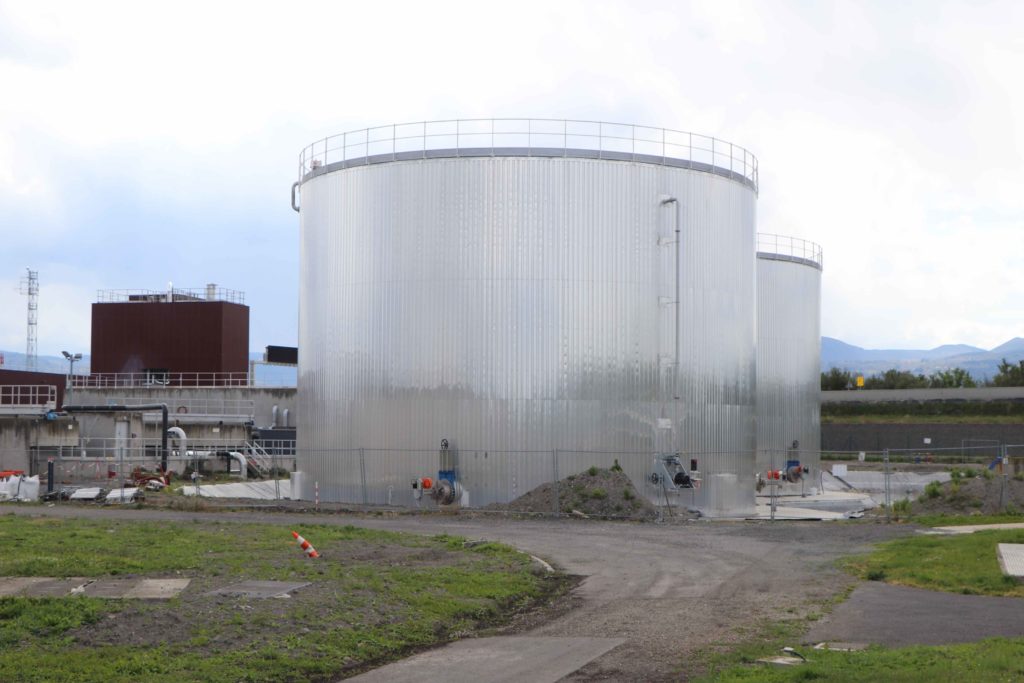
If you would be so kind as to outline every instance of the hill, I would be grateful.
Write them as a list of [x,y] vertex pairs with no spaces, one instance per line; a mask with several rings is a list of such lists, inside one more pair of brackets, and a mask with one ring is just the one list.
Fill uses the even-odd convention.
[[829,337],[822,337],[821,356],[822,372],[834,367],[870,374],[877,374],[893,368],[918,374],[931,374],[937,371],[958,367],[967,371],[978,381],[997,375],[999,364],[1004,358],[1012,364],[1024,359],[1024,338],[1017,337],[989,350],[963,344],[946,344],[930,349],[866,349]]

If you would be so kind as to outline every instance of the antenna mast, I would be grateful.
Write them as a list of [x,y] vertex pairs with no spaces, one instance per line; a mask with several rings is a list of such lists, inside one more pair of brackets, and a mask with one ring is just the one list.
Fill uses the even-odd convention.
[[26,369],[30,371],[36,371],[38,366],[37,355],[38,295],[39,291],[38,272],[27,268],[27,275],[21,282],[20,293],[28,297],[27,308]]

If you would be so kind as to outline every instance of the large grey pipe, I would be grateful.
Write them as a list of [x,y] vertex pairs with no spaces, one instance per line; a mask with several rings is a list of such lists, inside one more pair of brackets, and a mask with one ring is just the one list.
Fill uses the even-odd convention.
[[113,412],[149,412],[157,410],[162,411],[161,440],[161,469],[166,473],[168,452],[167,445],[168,423],[168,409],[166,404],[160,403],[153,404],[125,405],[101,405],[63,406],[63,413],[87,413],[92,412],[96,413]]
[[[175,426],[165,430],[165,435],[173,435],[178,439],[180,455],[184,462],[187,458],[187,440],[185,432],[179,427]],[[194,464],[194,470],[198,475],[198,470]]]
[[680,346],[681,296],[680,292],[681,266],[680,215],[680,205],[677,197],[668,197],[661,200],[661,206],[674,203],[675,259],[675,324],[674,347],[674,360],[675,366],[672,378],[672,393],[675,400],[679,400],[678,383],[678,377],[680,366]]

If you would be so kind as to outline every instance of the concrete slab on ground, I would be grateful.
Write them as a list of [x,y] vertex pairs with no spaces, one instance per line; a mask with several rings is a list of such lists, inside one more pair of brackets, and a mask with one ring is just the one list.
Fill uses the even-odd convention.
[[19,595],[29,588],[35,585],[53,580],[47,577],[4,577],[0,579],[0,597],[7,597]]
[[69,595],[74,591],[81,592],[81,589],[92,580],[84,577],[75,577],[71,578],[48,578],[44,581],[38,582],[26,587],[19,595],[27,597],[63,597]]
[[361,683],[420,683],[431,680],[443,680],[447,683],[517,683],[522,680],[536,683],[554,683],[626,641],[620,638],[499,636],[458,641],[447,646],[426,652],[349,679]]
[[23,577],[0,577],[0,597],[22,596],[27,597],[64,597],[78,595],[90,597],[114,599],[170,599],[181,593],[189,584],[192,579],[85,578]]
[[[279,494],[281,499],[291,499],[290,480],[277,480],[276,485],[274,480],[241,481],[236,483],[203,485],[199,485],[199,493],[200,497],[223,498],[241,498],[267,500],[276,500]],[[188,496],[196,496],[196,486],[184,486],[180,489],[182,494]]]
[[118,487],[110,490],[103,501],[109,504],[125,504],[133,502],[141,489],[134,487]]
[[999,543],[997,551],[999,562],[1004,575],[1010,576],[1024,581],[1024,544],[1007,544]]
[[1024,598],[1014,598],[953,594],[868,581],[856,588],[849,598],[813,626],[805,637],[805,643],[836,641],[879,644],[887,646],[930,645],[978,641],[990,637],[1024,637]]
[[136,583],[133,579],[98,579],[91,581],[85,585],[81,593],[88,597],[119,599],[124,597],[125,592]]
[[190,583],[191,579],[141,579],[122,596],[127,599],[169,599],[175,597],[186,589]]
[[[779,504],[776,508],[775,520],[801,520],[805,521],[812,520],[838,520],[845,519],[845,514],[827,510],[821,510],[799,507],[791,507]],[[760,502],[756,505],[754,519],[771,519],[770,504],[761,504]]]
[[1001,530],[1024,529],[1024,523],[1001,523],[999,524],[966,525],[935,527],[935,530],[945,533],[956,534],[968,534],[980,531]]
[[[876,503],[866,494],[849,491],[826,491],[818,494],[800,495],[780,495],[777,499],[777,505],[789,508],[802,508],[818,513],[839,513],[841,518],[844,514],[876,507]],[[770,505],[770,496],[766,490],[756,497],[757,505]],[[825,516],[830,519],[835,517]]]
[[72,500],[95,500],[101,495],[102,489],[98,487],[90,487],[88,488],[81,488],[74,491],[69,498]]
[[[935,481],[945,483],[951,480],[950,472],[931,472],[925,473],[891,471],[889,477],[889,486],[895,497],[900,498],[910,496],[912,497],[921,492],[930,482]],[[854,470],[850,469],[844,476],[835,478],[860,491],[885,491],[885,473],[877,470]],[[823,482],[829,488],[828,479]]]
[[309,582],[252,581],[243,581],[216,589],[208,592],[207,595],[216,595],[246,597],[258,599],[281,598],[290,597],[290,593],[309,585]]

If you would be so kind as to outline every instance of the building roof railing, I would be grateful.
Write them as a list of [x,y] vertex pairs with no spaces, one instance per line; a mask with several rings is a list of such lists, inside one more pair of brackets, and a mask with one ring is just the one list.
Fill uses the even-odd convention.
[[634,161],[699,170],[734,179],[758,191],[758,162],[752,153],[737,145],[708,136],[661,128],[595,121],[519,118],[446,120],[396,124],[341,133],[318,140],[301,151],[299,162],[299,182],[323,173],[359,165],[430,158],[505,156],[572,157]]
[[294,386],[294,384],[256,381],[255,376],[245,372],[159,372],[151,371],[134,373],[95,373],[88,375],[74,375],[70,377],[70,386],[76,389],[145,388],[164,388],[169,387],[208,388],[249,387],[265,388]]
[[757,233],[757,254],[759,258],[764,258],[799,262],[816,267],[820,270],[823,268],[823,253],[821,245],[799,238],[768,233]]
[[52,385],[0,385],[0,414],[19,414],[27,412],[42,412],[55,409],[57,400],[56,387]]
[[98,290],[96,303],[157,302],[224,302],[245,305],[245,295],[243,291],[229,289],[213,285],[208,285],[203,288],[172,288],[168,290],[125,289],[121,290]]

